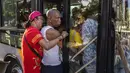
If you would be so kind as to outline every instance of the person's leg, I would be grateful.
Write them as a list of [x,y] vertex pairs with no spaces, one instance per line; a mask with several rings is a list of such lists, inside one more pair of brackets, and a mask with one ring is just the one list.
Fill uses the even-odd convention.
[[[97,61],[95,61],[93,62],[86,67],[85,66],[85,70],[86,72],[84,73],[96,73],[96,66],[95,62]],[[84,64],[86,64],[85,61]]]
[[[96,57],[96,48],[95,47],[91,45],[92,46],[90,46],[84,50],[83,57],[83,63],[84,65],[88,63]],[[86,72],[87,73],[96,73],[96,59],[85,68]]]
[[61,63],[60,65],[56,66],[55,69],[55,73],[63,73],[63,67]]
[[42,73],[51,73],[51,67],[49,66],[45,66],[43,65],[42,69]]

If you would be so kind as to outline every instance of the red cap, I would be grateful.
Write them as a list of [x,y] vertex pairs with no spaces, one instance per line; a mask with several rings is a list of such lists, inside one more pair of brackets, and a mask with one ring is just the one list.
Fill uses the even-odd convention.
[[31,21],[35,18],[42,15],[39,11],[33,11],[29,16],[29,20]]

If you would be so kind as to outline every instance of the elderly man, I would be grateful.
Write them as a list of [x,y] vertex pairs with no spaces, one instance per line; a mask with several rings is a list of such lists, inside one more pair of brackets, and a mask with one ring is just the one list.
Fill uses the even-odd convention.
[[[59,45],[55,45],[54,47],[49,50],[44,50],[44,55],[42,60],[43,66],[43,68],[42,71],[43,69],[42,73],[63,73],[62,70],[61,60],[60,57],[59,52],[60,48]],[[47,12],[46,16],[47,14],[47,26],[43,27],[41,30],[41,32],[46,41],[50,41],[60,36],[60,34],[58,30],[54,29],[54,27],[58,27],[61,23],[61,16],[59,11],[55,9],[51,9]],[[63,32],[65,32],[64,30]]]

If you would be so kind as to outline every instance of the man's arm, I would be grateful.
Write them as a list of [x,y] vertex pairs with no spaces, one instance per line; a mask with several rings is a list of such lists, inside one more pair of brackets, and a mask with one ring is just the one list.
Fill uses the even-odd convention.
[[53,38],[56,36],[52,35],[51,34],[52,38],[50,36],[49,38],[53,39],[53,40],[47,41],[43,39],[40,40],[39,43],[43,49],[49,50],[50,49],[55,46],[58,42],[68,36],[68,33],[66,32],[62,32],[62,34],[56,38],[54,39]]
[[62,39],[62,36],[59,37],[51,41],[47,42],[46,40],[42,39],[39,41],[39,43],[43,49],[49,50],[50,49],[56,45],[59,41],[60,40]]
[[60,34],[58,30],[52,29],[48,29],[46,32],[46,38],[50,41],[55,39],[60,36]]

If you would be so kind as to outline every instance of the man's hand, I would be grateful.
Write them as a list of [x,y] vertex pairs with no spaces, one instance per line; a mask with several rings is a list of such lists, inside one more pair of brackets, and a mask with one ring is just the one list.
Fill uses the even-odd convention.
[[63,31],[61,35],[63,38],[63,39],[67,37],[68,35],[69,34],[65,31]]

